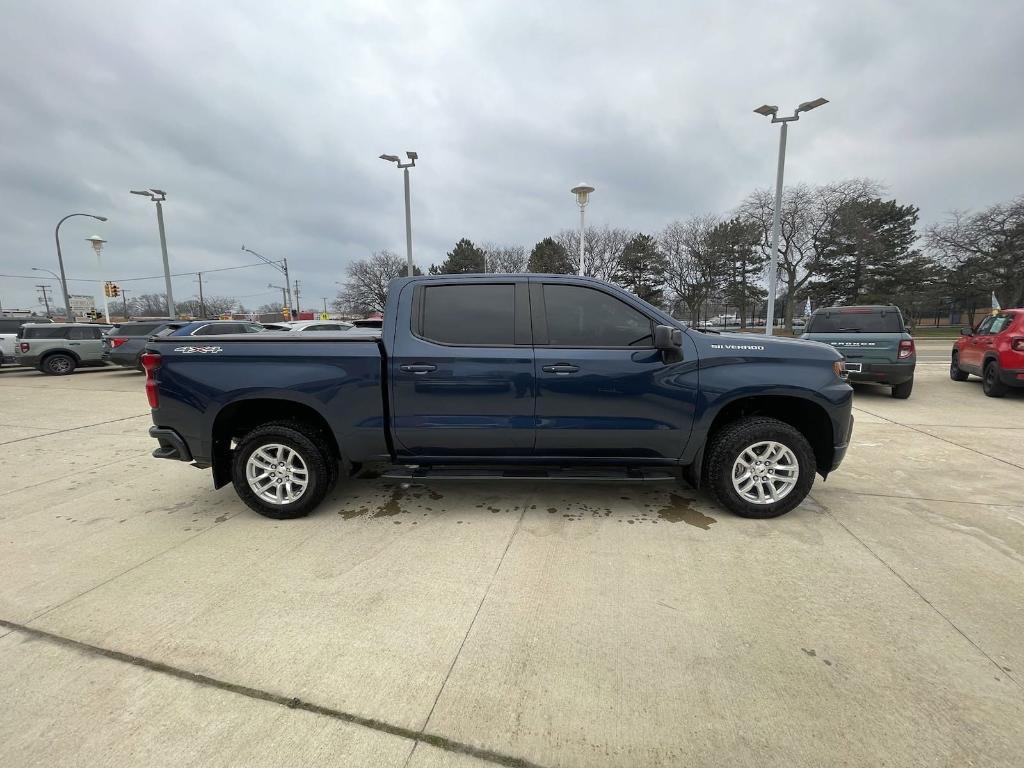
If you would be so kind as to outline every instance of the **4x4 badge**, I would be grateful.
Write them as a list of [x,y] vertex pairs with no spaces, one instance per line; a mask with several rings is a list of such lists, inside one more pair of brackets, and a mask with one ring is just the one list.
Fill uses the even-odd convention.
[[224,348],[217,346],[183,346],[174,348],[174,352],[180,352],[186,354],[196,353],[205,354],[214,354],[222,352]]

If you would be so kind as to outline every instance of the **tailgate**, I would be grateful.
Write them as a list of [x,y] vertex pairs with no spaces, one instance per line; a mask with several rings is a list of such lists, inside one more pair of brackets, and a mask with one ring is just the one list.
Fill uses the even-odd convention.
[[858,333],[856,334],[807,334],[805,338],[831,345],[847,359],[853,362],[876,363],[894,363],[898,361],[899,342],[904,338],[903,334],[895,333]]

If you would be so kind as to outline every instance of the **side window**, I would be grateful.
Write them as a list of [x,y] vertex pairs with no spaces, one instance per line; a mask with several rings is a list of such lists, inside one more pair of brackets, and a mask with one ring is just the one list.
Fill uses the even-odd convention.
[[990,316],[981,321],[975,332],[978,335],[983,335],[991,333],[991,328],[995,319],[994,317]]
[[1009,315],[1000,315],[995,318],[989,332],[992,334],[999,334],[1010,326],[1013,318]]
[[305,329],[307,331],[335,331],[340,330],[340,326],[331,324],[322,324],[318,325],[310,326]]
[[265,330],[264,326],[256,324],[247,324],[242,328],[242,332],[252,333],[261,332]]
[[653,330],[651,320],[643,314],[620,300],[599,290],[578,286],[554,284],[545,284],[543,291],[548,330],[548,345],[571,347],[653,347]]
[[93,334],[96,329],[81,327],[71,327],[67,329],[68,332],[66,338],[70,340],[82,340],[98,338],[99,337]]
[[425,339],[451,345],[496,346],[513,345],[515,340],[515,288],[513,284],[466,284],[425,286],[421,302],[418,334]]

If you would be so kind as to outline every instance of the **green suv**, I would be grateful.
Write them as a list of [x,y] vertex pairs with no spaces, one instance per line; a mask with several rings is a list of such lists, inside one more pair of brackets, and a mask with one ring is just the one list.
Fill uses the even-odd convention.
[[15,347],[16,360],[19,365],[35,368],[49,375],[66,375],[83,366],[104,366],[105,362],[102,357],[103,350],[102,337],[106,326],[75,323],[54,323],[50,324],[25,324],[18,331]]
[[821,308],[813,312],[801,338],[830,344],[846,358],[845,364],[849,381],[890,385],[892,398],[907,399],[912,392],[916,358],[914,340],[906,328],[899,308],[894,306],[841,306]]

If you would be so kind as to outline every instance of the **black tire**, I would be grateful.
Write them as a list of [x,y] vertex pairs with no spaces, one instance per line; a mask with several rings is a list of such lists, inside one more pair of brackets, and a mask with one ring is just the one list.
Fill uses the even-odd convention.
[[41,372],[50,375],[58,376],[63,375],[68,375],[74,372],[77,363],[74,357],[70,355],[59,353],[55,353],[45,357],[41,363],[40,368]]
[[1006,394],[1007,388],[1005,384],[1000,380],[998,363],[993,360],[986,363],[983,373],[983,380],[982,384],[984,394],[989,397],[1000,398]]
[[[747,417],[724,426],[712,436],[706,460],[706,476],[708,486],[719,503],[741,517],[760,519],[773,518],[789,512],[803,501],[812,487],[816,470],[816,460],[811,445],[801,432],[787,423],[768,417]],[[773,503],[754,503],[742,497],[733,485],[733,466],[745,449],[762,441],[776,441],[787,447],[796,458],[798,473],[797,482],[785,496]]]
[[951,380],[959,382],[963,382],[968,380],[969,374],[961,369],[958,364],[958,355],[954,352],[952,355],[951,360],[949,374]]
[[[293,519],[308,515],[323,499],[333,486],[338,477],[338,463],[321,431],[298,422],[282,421],[268,423],[252,430],[239,440],[232,459],[232,481],[237,494],[246,505],[263,516],[275,519]],[[306,488],[294,501],[283,503],[273,503],[259,496],[250,486],[246,476],[246,468],[252,454],[261,448],[273,444],[286,446],[298,455],[308,474]]]
[[905,399],[909,398],[913,389],[914,378],[896,385],[893,385],[891,391],[891,396],[896,399]]

